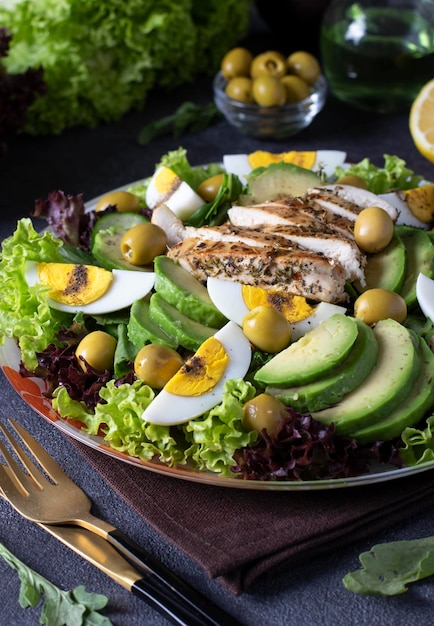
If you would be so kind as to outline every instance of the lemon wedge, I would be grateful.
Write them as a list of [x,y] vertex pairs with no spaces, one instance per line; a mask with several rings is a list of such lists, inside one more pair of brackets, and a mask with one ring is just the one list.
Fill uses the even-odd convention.
[[423,87],[417,96],[412,105],[409,118],[410,132],[415,145],[419,152],[430,161],[434,163],[434,78]]

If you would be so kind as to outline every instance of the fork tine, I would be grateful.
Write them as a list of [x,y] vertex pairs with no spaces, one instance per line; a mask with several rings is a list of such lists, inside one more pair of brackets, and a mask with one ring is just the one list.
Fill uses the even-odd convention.
[[0,488],[5,494],[16,494],[18,490],[21,495],[27,496],[29,495],[28,484],[28,478],[10,455],[4,445],[0,441],[0,452],[4,457],[8,465],[0,464]]
[[22,485],[28,491],[25,481],[31,479],[39,490],[43,490],[43,483],[47,482],[45,478],[36,466],[26,454],[18,443],[4,426],[0,424],[0,429],[24,466],[28,472],[28,476],[16,462],[4,444],[0,440],[0,451],[4,458],[8,467]]
[[[10,423],[15,431],[20,437],[28,449],[54,482],[57,484],[60,480],[64,483],[66,481],[73,483],[70,478],[65,474],[61,468],[39,443],[19,424],[12,419],[8,418],[9,423]],[[21,448],[23,456],[25,454]]]

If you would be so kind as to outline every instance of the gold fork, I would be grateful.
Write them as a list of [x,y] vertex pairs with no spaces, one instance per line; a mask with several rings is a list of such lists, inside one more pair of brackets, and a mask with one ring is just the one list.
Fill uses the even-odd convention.
[[105,539],[146,574],[149,585],[150,600],[154,599],[154,607],[176,624],[204,626],[236,626],[238,622],[219,607],[213,604],[204,596],[179,578],[168,568],[151,554],[137,544],[125,533],[91,513],[91,500],[63,471],[38,442],[21,426],[11,418],[8,421],[51,480],[47,479],[8,430],[0,424],[1,430],[24,467],[26,472],[17,463],[4,444],[0,440],[0,451],[7,465],[0,464],[0,488],[11,505],[24,517],[38,523],[54,525],[76,525],[84,528]]

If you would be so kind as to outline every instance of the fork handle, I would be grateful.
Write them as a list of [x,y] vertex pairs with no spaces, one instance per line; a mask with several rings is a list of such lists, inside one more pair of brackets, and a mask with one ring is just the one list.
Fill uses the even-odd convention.
[[131,560],[137,568],[147,575],[134,583],[131,591],[150,602],[176,624],[188,626],[241,626],[241,623],[181,579],[168,568],[119,529],[115,529],[107,532],[107,540],[125,556]]

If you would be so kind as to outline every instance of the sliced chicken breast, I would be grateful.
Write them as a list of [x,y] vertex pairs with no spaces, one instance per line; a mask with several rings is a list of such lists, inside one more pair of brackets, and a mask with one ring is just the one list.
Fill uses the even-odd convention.
[[269,246],[255,247],[239,242],[212,241],[193,238],[187,238],[169,250],[168,256],[176,261],[201,281],[205,282],[209,276],[262,287],[278,286],[290,293],[303,296],[315,300],[333,303],[346,301],[347,297],[345,290],[345,272],[341,266],[330,262],[326,257],[295,247],[285,250]]

